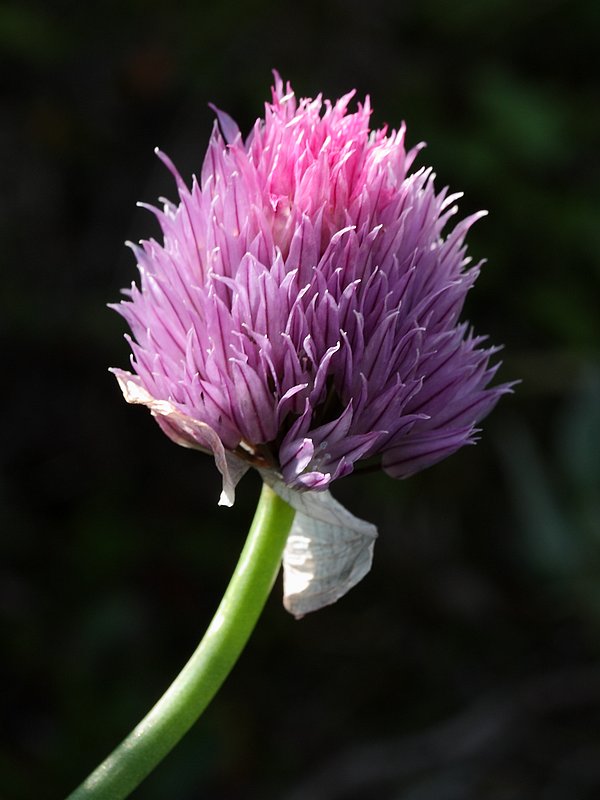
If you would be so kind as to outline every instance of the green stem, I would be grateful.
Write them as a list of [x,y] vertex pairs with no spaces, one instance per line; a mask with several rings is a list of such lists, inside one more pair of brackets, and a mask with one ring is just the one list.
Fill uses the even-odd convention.
[[172,749],[199,717],[217,692],[239,657],[258,619],[278,573],[285,544],[295,512],[265,484],[248,537],[228,587],[218,609],[197,649],[166,692],[147,715],[127,737],[66,800],[121,800],[129,795]]

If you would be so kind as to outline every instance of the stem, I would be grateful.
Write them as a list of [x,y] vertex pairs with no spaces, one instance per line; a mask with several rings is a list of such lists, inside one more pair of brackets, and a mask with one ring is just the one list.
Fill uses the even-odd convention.
[[196,721],[218,691],[240,655],[258,619],[278,573],[285,544],[294,516],[294,510],[265,484],[263,488],[249,534],[226,592],[202,640],[190,659],[165,693],[147,715],[123,741],[66,800],[121,800],[127,797],[170,751]]

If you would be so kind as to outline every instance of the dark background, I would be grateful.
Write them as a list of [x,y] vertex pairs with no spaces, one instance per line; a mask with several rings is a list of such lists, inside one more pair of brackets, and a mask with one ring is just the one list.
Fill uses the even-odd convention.
[[366,580],[336,605],[297,623],[282,610],[278,587],[240,664],[200,723],[134,796],[143,800],[270,800],[575,800],[600,797],[600,285],[598,49],[600,45],[600,3],[508,0],[313,1],[304,3],[24,2],[11,1],[0,7],[1,276],[2,430],[0,449],[2,676],[1,800],[60,798],[76,785],[143,715],[179,669],[204,631],[237,559],[260,487],[255,475],[243,479],[234,509],[218,509],[219,479],[210,458],[172,445],[143,410],[126,406],[107,367],[129,363],[122,319],[104,307],[135,277],[134,259],[121,242],[158,233],[154,220],[134,203],[176,194],[172,179],[152,153],[156,144],[169,153],[185,177],[199,169],[212,124],[209,100],[230,112],[248,130],[268,96],[274,66],[301,95],[335,97],[353,87],[372,96],[374,125],[408,123],[408,143],[429,142],[417,164],[433,164],[441,185],[464,191],[463,215],[485,207],[492,213],[471,232],[470,253],[489,260],[465,310],[477,329],[506,344],[501,380],[524,379],[484,425],[483,441],[403,484],[381,475],[348,478],[333,487],[338,498],[380,528],[374,567]]

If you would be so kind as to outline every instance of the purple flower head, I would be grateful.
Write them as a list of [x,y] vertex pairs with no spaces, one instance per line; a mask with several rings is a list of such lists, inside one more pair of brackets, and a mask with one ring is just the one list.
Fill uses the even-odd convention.
[[[353,112],[347,111],[354,91],[336,101],[301,99],[276,75],[271,101],[245,140],[232,118],[215,109],[217,117],[200,175],[189,188],[166,156],[159,154],[177,180],[180,202],[153,209],[162,230],[163,243],[152,240],[133,246],[142,280],[117,307],[132,328],[133,373],[115,371],[128,401],[147,404],[164,432],[179,444],[212,452],[224,479],[224,502],[232,502],[235,482],[252,465],[292,503],[331,527],[315,509],[333,502],[326,491],[333,481],[352,472],[357,461],[376,457],[388,474],[401,479],[435,463],[475,440],[478,424],[509,386],[488,387],[497,367],[488,365],[493,352],[459,320],[465,297],[480,271],[465,256],[465,235],[482,211],[448,228],[459,195],[436,190],[430,168],[408,173],[421,145],[405,151],[404,128],[371,130],[369,98]],[[315,500],[312,492],[324,492],[328,499]]]

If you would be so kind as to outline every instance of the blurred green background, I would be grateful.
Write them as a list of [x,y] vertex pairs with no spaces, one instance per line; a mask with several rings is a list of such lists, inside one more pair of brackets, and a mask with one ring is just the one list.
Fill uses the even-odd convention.
[[545,0],[444,0],[176,3],[152,2],[13,2],[0,6],[1,253],[3,258],[0,319],[4,411],[0,457],[2,668],[0,799],[60,798],[73,788],[143,715],[183,664],[212,615],[239,553],[258,493],[257,477],[244,478],[234,509],[218,509],[219,479],[210,458],[171,445],[145,411],[126,406],[107,367],[128,364],[123,321],[104,307],[135,277],[134,260],[121,242],[157,234],[156,224],[134,202],[176,195],[172,179],[152,153],[159,144],[187,176],[199,169],[212,123],[209,100],[230,112],[247,131],[268,97],[273,66],[292,82],[298,94],[336,96],[353,87],[372,96],[375,124],[408,122],[408,143],[429,142],[417,164],[433,164],[441,185],[465,191],[461,212],[491,211],[470,235],[470,254],[489,259],[465,312],[479,330],[506,344],[501,379],[524,381],[485,423],[481,444],[401,484],[380,475],[347,478],[335,487],[337,497],[380,528],[374,567],[367,579],[340,603],[297,623],[282,610],[278,586],[243,659],[201,722],[134,796],[140,800],[371,800],[576,800],[600,797],[600,203],[599,2]]

